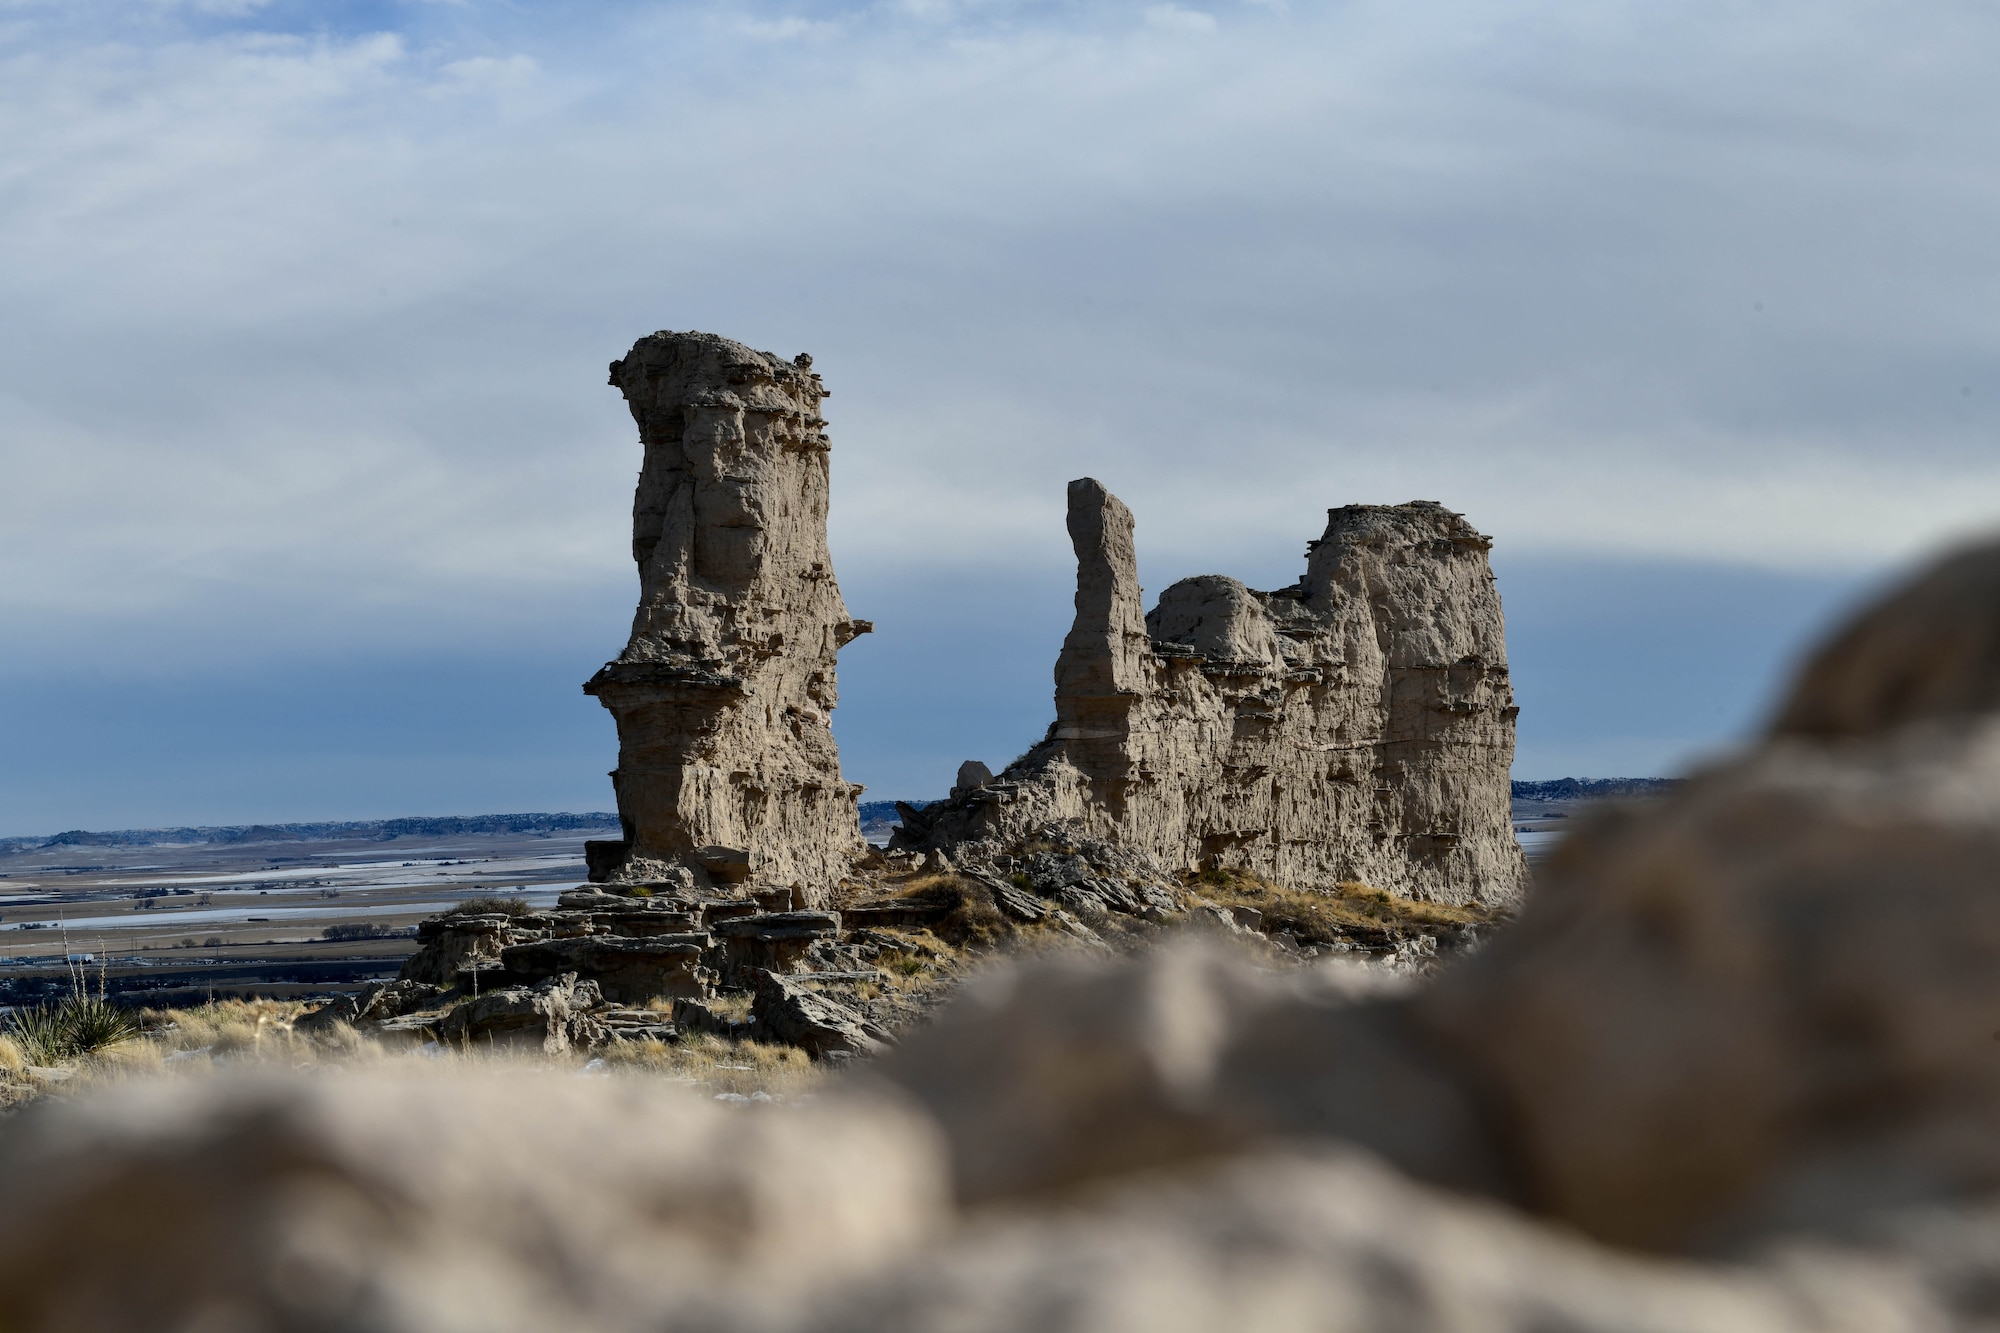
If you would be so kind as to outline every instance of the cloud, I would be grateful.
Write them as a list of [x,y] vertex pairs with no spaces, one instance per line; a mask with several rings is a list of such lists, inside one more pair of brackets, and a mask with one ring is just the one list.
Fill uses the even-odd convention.
[[1155,4],[1147,7],[1144,12],[1145,21],[1152,26],[1177,31],[1195,33],[1212,33],[1217,25],[1215,17],[1207,12],[1186,8],[1172,4]]
[[1734,561],[1775,569],[1866,568],[1992,519],[2000,478],[1990,447],[2000,415],[1990,158],[2000,20],[1968,2],[1935,6],[1919,24],[1858,3],[1682,7],[1561,3],[1238,7],[1224,24],[1193,8],[1115,3],[832,6],[781,12],[732,3],[302,7],[282,0],[234,13],[167,8],[121,29],[110,6],[14,6],[0,43],[0,387],[0,605],[28,655],[114,643],[137,621],[190,625],[239,648],[242,607],[256,607],[266,640],[304,646],[450,633],[502,643],[557,605],[630,580],[623,524],[637,447],[602,366],[653,327],[706,327],[785,354],[810,349],[834,389],[835,555],[849,569],[1060,567],[1062,483],[1091,472],[1134,504],[1147,557],[1166,576],[1211,567],[1287,580],[1330,504],[1429,497],[1465,510],[1506,549]]
[[776,41],[793,41],[803,39],[826,39],[837,35],[840,29],[838,24],[808,19],[797,14],[771,20],[753,19],[743,21],[742,30],[747,35],[761,40]]
[[503,93],[517,91],[532,85],[540,73],[539,64],[531,57],[520,53],[504,57],[477,56],[449,62],[441,66],[435,91],[461,93]]

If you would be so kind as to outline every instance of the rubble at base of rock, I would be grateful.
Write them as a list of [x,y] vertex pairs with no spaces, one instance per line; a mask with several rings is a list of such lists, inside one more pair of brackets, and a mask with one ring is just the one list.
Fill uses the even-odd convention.
[[[676,896],[680,885],[585,886],[562,893],[552,909],[459,912],[427,921],[398,981],[334,1001],[298,1021],[299,1034],[333,1040],[347,1027],[365,1035],[434,1038],[453,1046],[506,1044],[553,1053],[644,1040],[675,1041],[685,1031],[799,1047],[818,1060],[875,1052],[936,1009],[984,958],[1052,950],[1108,955],[1144,950],[1182,934],[1223,936],[1261,951],[1269,967],[1294,968],[1324,957],[1374,962],[1387,973],[1416,974],[1478,945],[1492,919],[1362,891],[1359,897],[1290,894],[1253,880],[1217,874],[1169,879],[1143,857],[1052,824],[1036,831],[1029,848],[933,873],[908,854],[876,854],[837,891],[838,911],[763,910],[752,898]],[[705,1002],[732,993],[755,1001],[751,1018],[718,1020]],[[589,1001],[548,1002],[549,988],[571,986]],[[1322,911],[1327,920],[1302,923],[1286,904]],[[766,894],[771,906],[790,902],[788,895]]]

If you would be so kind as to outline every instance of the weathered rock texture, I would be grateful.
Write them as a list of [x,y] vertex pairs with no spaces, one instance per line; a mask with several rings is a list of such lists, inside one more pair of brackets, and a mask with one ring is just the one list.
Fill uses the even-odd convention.
[[744,1116],[659,1083],[462,1070],[451,1076],[410,1068],[357,1070],[323,1078],[250,1072],[212,1079],[158,1079],[112,1089],[85,1104],[52,1104],[0,1136],[0,1327],[68,1333],[211,1328],[273,1333],[508,1333],[550,1329],[618,1331],[727,1325],[778,1294],[895,1255],[923,1238],[944,1211],[928,1127],[892,1105],[817,1108],[814,1117]]
[[862,847],[853,785],[843,780],[831,727],[838,649],[871,626],[850,618],[835,580],[826,538],[829,445],[818,406],[826,394],[806,355],[790,362],[710,334],[661,332],[642,339],[611,370],[610,383],[624,392],[645,449],[634,507],[634,550],[642,593],[626,650],[585,685],[616,718],[621,749],[614,782],[625,839],[593,848],[593,879],[706,886],[721,883],[798,888],[816,903]]
[[1168,868],[1245,870],[1300,888],[1359,881],[1404,895],[1448,903],[1507,903],[1518,897],[1527,869],[1510,825],[1509,782],[1515,719],[1500,601],[1486,555],[1490,542],[1459,516],[1432,502],[1334,509],[1297,585],[1264,593],[1217,574],[1186,579],[1168,588],[1150,614],[1142,612],[1130,511],[1098,482],[1085,478],[1070,484],[1068,525],[1078,562],[1077,613],[1056,665],[1056,720],[1046,740],[998,778],[982,780],[983,766],[967,765],[949,802],[905,814],[900,846],[947,849],[966,842],[1018,843],[1050,821],[1146,854]]

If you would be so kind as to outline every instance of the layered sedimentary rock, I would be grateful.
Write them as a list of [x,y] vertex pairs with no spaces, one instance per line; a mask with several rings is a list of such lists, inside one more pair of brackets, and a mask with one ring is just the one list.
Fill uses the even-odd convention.
[[948,803],[904,811],[902,845],[929,848],[1021,842],[1052,821],[1151,856],[1167,868],[1244,870],[1302,888],[1358,881],[1409,896],[1451,903],[1504,903],[1517,898],[1527,872],[1510,824],[1509,783],[1516,713],[1507,668],[1501,605],[1486,555],[1491,541],[1436,502],[1335,508],[1298,584],[1267,593],[1218,574],[1185,579],[1168,588],[1150,614],[1142,610],[1130,511],[1094,479],[1070,484],[1068,525],[1078,562],[1076,617],[1056,664],[1056,720],[1046,740],[996,779],[968,764]]
[[633,553],[642,579],[638,610],[626,649],[585,686],[617,720],[621,753],[614,780],[624,839],[591,847],[593,880],[797,888],[804,902],[818,902],[861,847],[854,786],[843,780],[831,727],[838,648],[872,626],[850,618],[836,582],[826,540],[829,444],[818,405],[827,394],[806,355],[789,362],[712,334],[661,332],[642,339],[609,369],[639,428],[645,455],[635,498]]

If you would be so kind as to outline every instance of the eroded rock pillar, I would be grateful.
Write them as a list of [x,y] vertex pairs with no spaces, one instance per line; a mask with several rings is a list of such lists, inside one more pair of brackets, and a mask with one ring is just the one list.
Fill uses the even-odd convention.
[[672,882],[695,887],[795,887],[806,903],[820,902],[862,847],[853,786],[843,780],[831,727],[838,648],[872,626],[850,618],[834,577],[826,536],[829,443],[818,406],[827,393],[804,354],[789,362],[712,334],[660,332],[642,339],[609,369],[639,428],[644,454],[634,505],[633,553],[640,572],[641,594],[629,642],[584,688],[614,714],[621,746],[614,782],[625,838],[591,846],[591,878],[616,882]]

